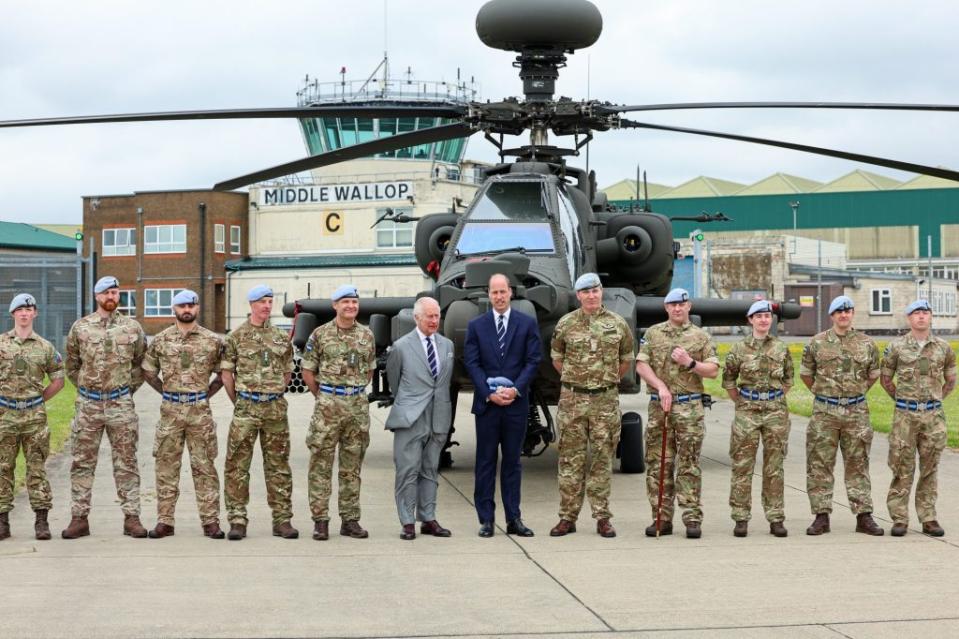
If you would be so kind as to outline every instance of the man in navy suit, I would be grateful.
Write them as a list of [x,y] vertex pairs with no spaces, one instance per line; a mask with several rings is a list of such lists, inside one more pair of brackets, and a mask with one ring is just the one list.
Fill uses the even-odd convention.
[[541,340],[536,319],[511,309],[512,292],[507,276],[497,273],[490,278],[487,291],[493,310],[469,321],[464,351],[464,362],[475,388],[472,412],[476,415],[476,453],[474,499],[480,524],[479,537],[490,537],[494,535],[495,483],[498,449],[502,448],[500,483],[502,500],[507,522],[507,533],[530,537],[535,533],[522,523],[520,510],[521,472],[520,454],[526,431],[530,397],[530,385],[535,376],[541,360]]

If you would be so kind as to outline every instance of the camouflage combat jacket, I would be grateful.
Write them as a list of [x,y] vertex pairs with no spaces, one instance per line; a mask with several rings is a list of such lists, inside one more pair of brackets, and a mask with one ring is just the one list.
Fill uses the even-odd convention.
[[694,360],[704,363],[719,363],[715,345],[706,331],[688,322],[679,327],[673,326],[668,320],[648,328],[641,343],[639,353],[636,359],[649,365],[657,377],[664,382],[672,394],[702,393],[704,389],[702,377],[689,369],[673,361],[671,354],[676,347],[683,347]]
[[13,330],[0,334],[0,396],[12,399],[31,399],[41,395],[45,387],[45,375],[52,381],[64,377],[63,363],[62,358],[51,343],[34,332],[22,341]]
[[620,363],[632,361],[634,343],[632,334],[623,318],[603,307],[591,315],[580,309],[570,312],[560,319],[554,330],[551,342],[551,359],[563,362],[561,381],[579,387],[593,389],[618,384],[620,380],[619,371]]
[[208,390],[211,375],[219,371],[224,342],[215,333],[199,325],[195,325],[185,334],[174,324],[155,336],[149,346],[143,361],[142,367],[145,372],[160,374],[165,392],[199,392]]
[[134,320],[115,311],[106,320],[94,313],[77,320],[70,329],[67,339],[65,367],[66,375],[75,386],[97,391],[105,391],[127,386],[134,392],[143,384],[141,365],[146,349],[146,340],[142,327]]
[[945,375],[956,373],[956,355],[947,342],[933,335],[921,345],[911,333],[890,342],[885,350],[881,366],[882,375],[891,378],[896,376],[896,394],[898,398],[921,401],[942,400],[942,391]]
[[371,370],[375,367],[375,345],[373,335],[370,329],[356,322],[348,329],[340,329],[333,320],[316,328],[308,339],[301,363],[301,368],[316,373],[317,383],[338,386],[352,386],[363,387],[369,382]]
[[865,394],[870,385],[869,381],[879,377],[879,353],[874,341],[868,336],[853,329],[849,330],[845,336],[838,336],[832,328],[813,336],[804,349],[801,362],[800,375],[813,377],[812,392],[816,395],[830,397],[852,397]]
[[293,372],[294,368],[292,344],[284,331],[271,325],[269,320],[259,327],[252,325],[248,320],[228,335],[225,341],[221,370],[234,372],[235,378],[235,387],[237,391],[268,393],[283,393],[285,389],[284,375]]
[[742,387],[757,391],[782,390],[792,386],[794,379],[794,366],[787,345],[781,340],[769,334],[761,340],[750,335],[741,341],[733,344],[726,358],[722,378],[722,386],[726,389]]

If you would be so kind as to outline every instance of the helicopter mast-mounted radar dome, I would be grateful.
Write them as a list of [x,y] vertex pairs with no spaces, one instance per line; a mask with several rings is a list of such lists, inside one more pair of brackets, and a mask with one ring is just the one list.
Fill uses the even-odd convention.
[[482,42],[490,47],[520,53],[513,65],[519,68],[526,98],[531,101],[547,101],[552,98],[559,69],[565,66],[566,58],[564,54],[588,47],[597,41],[602,31],[602,17],[596,6],[587,0],[526,0],[520,3],[513,0],[492,0],[481,7],[476,17],[476,31]]

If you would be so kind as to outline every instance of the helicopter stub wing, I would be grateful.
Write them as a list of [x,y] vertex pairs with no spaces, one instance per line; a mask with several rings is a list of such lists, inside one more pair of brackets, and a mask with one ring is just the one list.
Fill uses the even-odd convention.
[[[690,314],[701,317],[703,326],[735,326],[748,324],[746,314],[754,300],[740,300],[701,298],[692,298]],[[644,297],[636,297],[636,321],[638,326],[647,327],[667,320],[668,316],[665,309],[663,297]],[[773,311],[781,320],[798,318],[802,310],[799,304],[790,302],[778,302],[772,301]]]

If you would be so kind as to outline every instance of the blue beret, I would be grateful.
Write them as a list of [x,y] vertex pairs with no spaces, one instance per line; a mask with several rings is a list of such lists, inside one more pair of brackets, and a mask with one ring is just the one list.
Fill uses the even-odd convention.
[[119,288],[119,281],[113,276],[104,276],[97,281],[94,287],[94,292],[97,294],[102,293],[112,288]]
[[928,301],[924,299],[919,299],[914,301],[907,306],[905,310],[905,315],[908,316],[917,311],[921,310],[928,311],[932,311],[931,307]]
[[685,289],[679,288],[674,288],[668,293],[664,299],[664,304],[685,302],[689,300],[689,293]]
[[249,302],[254,302],[266,297],[273,297],[274,295],[273,290],[268,286],[261,283],[260,285],[254,286],[248,293],[247,297]]
[[175,295],[172,300],[172,305],[193,304],[198,304],[199,302],[198,295],[193,291],[185,289]]
[[772,304],[767,300],[760,300],[753,303],[748,310],[746,316],[747,318],[758,313],[772,313]]
[[359,297],[357,288],[353,285],[349,284],[345,284],[338,287],[331,295],[331,300],[334,302],[344,298],[357,298]]
[[37,306],[35,297],[27,293],[22,293],[15,296],[12,300],[9,307],[9,312],[12,313],[19,308],[32,306],[33,307]]
[[602,286],[599,276],[595,273],[585,273],[576,280],[574,286],[575,291],[581,291]]
[[849,310],[854,309],[854,302],[848,296],[840,295],[833,299],[828,309],[828,314],[831,315],[835,312],[842,310]]

